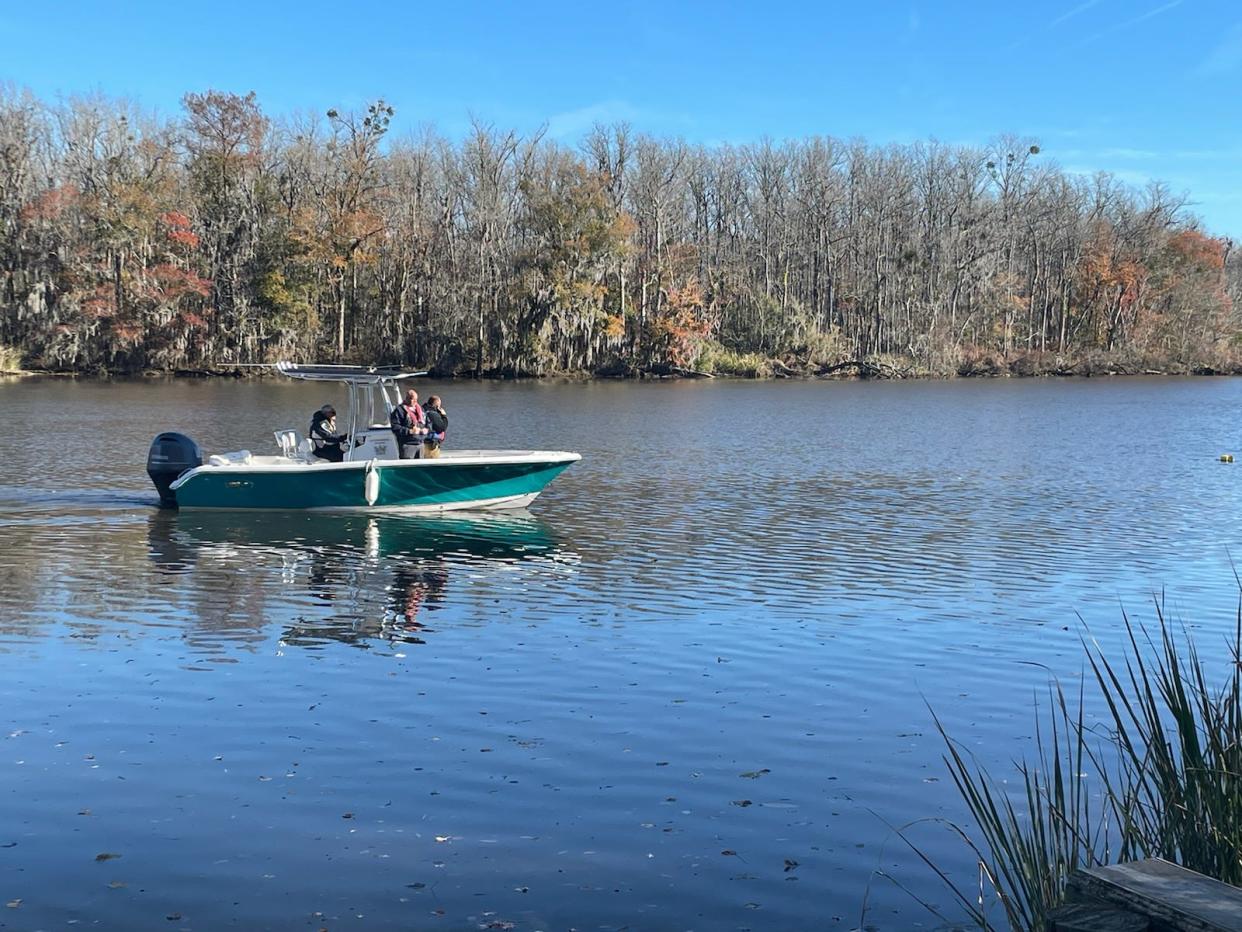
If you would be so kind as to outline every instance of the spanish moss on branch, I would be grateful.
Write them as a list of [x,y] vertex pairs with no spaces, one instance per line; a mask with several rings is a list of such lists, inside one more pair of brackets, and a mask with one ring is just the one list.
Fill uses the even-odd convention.
[[0,91],[0,365],[75,371],[209,370],[286,358],[401,363],[448,373],[510,376],[558,373],[932,374],[1235,370],[1241,361],[1242,262],[1229,241],[1209,234],[1164,185],[1135,190],[1105,174],[1089,178],[1061,170],[1033,141],[1006,137],[983,149],[928,143],[889,147],[823,137],[735,146],[703,146],[643,135],[624,125],[598,126],[574,147],[477,124],[458,142],[428,132],[401,139],[389,131],[394,109],[382,100],[357,113],[331,109],[321,118],[269,119],[252,94],[188,93],[175,120],[151,116],[122,101],[94,98],[53,105],[16,90]]

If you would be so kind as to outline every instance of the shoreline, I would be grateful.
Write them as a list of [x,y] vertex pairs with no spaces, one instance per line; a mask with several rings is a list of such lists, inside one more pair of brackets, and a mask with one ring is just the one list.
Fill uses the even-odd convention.
[[[619,375],[584,372],[556,372],[537,375],[485,374],[477,379],[473,373],[431,374],[420,378],[450,382],[669,382],[718,380],[728,382],[817,382],[916,381],[939,382],[974,380],[1028,380],[1154,377],[1167,378],[1205,377],[1230,377],[1242,375],[1242,366],[1232,366],[1227,369],[1205,366],[1164,369],[1113,366],[1108,368],[1076,367],[1046,371],[1025,372],[1008,370],[976,371],[964,373],[900,372],[891,373],[844,369],[827,373],[790,371],[766,374],[710,373],[701,372]],[[225,379],[247,381],[271,378],[274,374],[263,369],[223,367],[216,369],[147,370],[138,372],[95,370],[40,370],[0,371],[0,380],[69,379],[104,381],[208,380]]]

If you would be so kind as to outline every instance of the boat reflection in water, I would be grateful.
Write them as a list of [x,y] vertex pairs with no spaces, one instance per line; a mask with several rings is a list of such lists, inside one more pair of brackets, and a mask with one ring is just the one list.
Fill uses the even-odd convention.
[[256,636],[273,621],[281,624],[283,645],[314,646],[334,641],[369,647],[375,640],[422,644],[430,614],[443,606],[454,572],[467,573],[473,586],[486,579],[488,569],[500,571],[532,559],[555,557],[558,545],[549,527],[527,512],[465,513],[425,516],[328,514],[309,512],[159,512],[149,518],[149,555],[159,573],[187,577],[196,639],[224,635],[235,641],[247,629]]

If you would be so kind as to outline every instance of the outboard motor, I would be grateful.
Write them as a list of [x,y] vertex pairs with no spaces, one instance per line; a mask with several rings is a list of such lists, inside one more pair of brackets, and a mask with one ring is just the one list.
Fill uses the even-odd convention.
[[177,504],[175,492],[169,487],[183,473],[202,464],[201,454],[195,441],[180,433],[166,432],[158,435],[153,441],[148,454],[147,471],[159,493],[161,507],[176,508]]

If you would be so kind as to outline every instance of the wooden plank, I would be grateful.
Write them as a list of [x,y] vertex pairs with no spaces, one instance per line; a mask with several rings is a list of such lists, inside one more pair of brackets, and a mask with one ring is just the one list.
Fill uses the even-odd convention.
[[1112,904],[1151,917],[1158,928],[1178,932],[1242,932],[1242,890],[1160,859],[1153,859],[1076,871],[1069,883],[1071,892]]
[[1047,932],[1150,932],[1151,926],[1149,918],[1132,912],[1114,907],[1094,904],[1067,904],[1053,910],[1047,924]]

